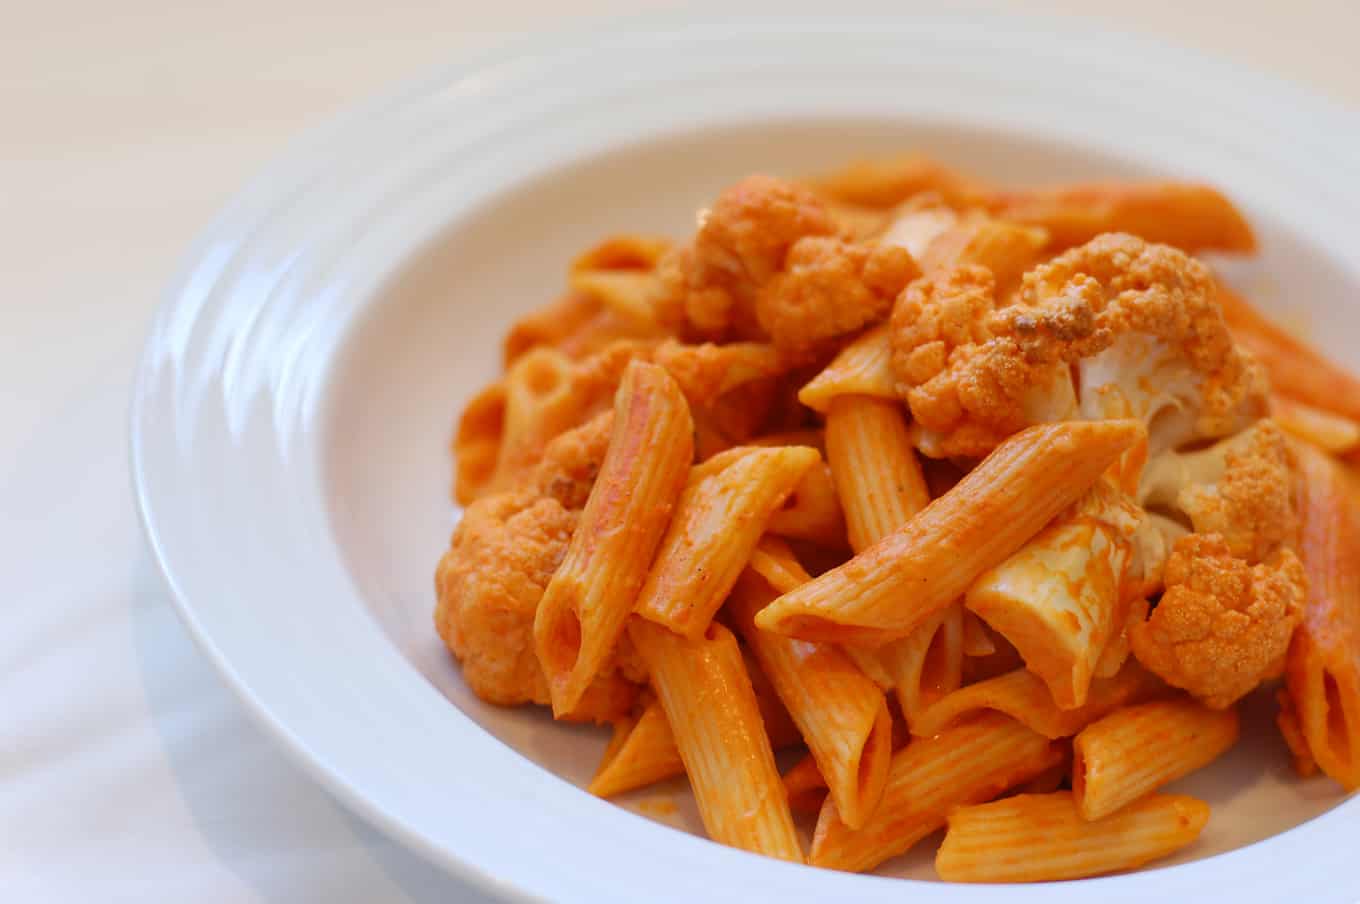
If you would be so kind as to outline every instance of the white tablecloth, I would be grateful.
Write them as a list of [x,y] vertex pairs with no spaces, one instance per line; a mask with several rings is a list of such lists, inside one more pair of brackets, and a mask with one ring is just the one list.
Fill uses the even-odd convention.
[[[295,133],[349,102],[465,51],[509,38],[525,21],[544,29],[583,15],[681,6],[677,3],[598,0],[362,4],[340,0],[86,4],[8,2],[0,8],[0,448],[0,561],[6,589],[0,626],[0,901],[368,902],[480,900],[470,890],[361,823],[321,790],[254,725],[198,654],[173,612],[136,522],[125,465],[127,389],[145,326],[173,264],[191,237],[238,184]],[[1360,6],[1349,0],[1302,0],[1251,11],[1234,0],[1069,0],[1027,3],[1031,10],[1078,14],[1210,50],[1293,78],[1341,100],[1360,106],[1360,75],[1351,46],[1360,30]],[[901,0],[874,8],[901,12]]]

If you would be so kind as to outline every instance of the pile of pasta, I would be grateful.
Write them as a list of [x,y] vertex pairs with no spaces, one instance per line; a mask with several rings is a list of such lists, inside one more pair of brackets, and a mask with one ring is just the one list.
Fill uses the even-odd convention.
[[[945,827],[935,866],[942,879],[980,882],[1064,879],[1129,869],[1193,844],[1210,816],[1206,802],[1158,789],[1220,757],[1239,737],[1236,703],[1265,682],[1279,694],[1279,728],[1300,774],[1322,770],[1348,790],[1360,786],[1360,503],[1352,468],[1360,448],[1360,382],[1257,313],[1197,255],[1253,253],[1253,231],[1228,199],[1208,187],[1168,182],[1003,190],[920,157],[902,157],[797,182],[753,175],[721,193],[684,242],[625,235],[604,241],[573,262],[565,296],[514,324],[505,339],[505,374],[468,404],[455,433],[456,498],[466,509],[438,569],[436,625],[475,693],[494,704],[550,704],[555,718],[611,724],[613,734],[590,790],[606,798],[684,773],[712,840],[773,857],[841,870],[868,871]],[[793,814],[816,814],[807,850]]]

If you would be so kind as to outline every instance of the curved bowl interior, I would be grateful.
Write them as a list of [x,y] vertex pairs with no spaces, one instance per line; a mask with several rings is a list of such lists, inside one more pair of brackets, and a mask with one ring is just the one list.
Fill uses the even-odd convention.
[[[371,612],[393,645],[448,699],[508,746],[564,779],[584,788],[598,762],[608,731],[554,723],[540,707],[509,709],[486,705],[470,693],[432,627],[431,575],[457,514],[449,499],[451,464],[448,447],[454,420],[468,398],[499,373],[500,341],[512,319],[560,294],[570,258],[604,235],[631,232],[682,236],[692,229],[694,213],[728,183],[755,170],[791,175],[832,167],[852,156],[918,149],[984,176],[1017,185],[1088,179],[1154,177],[1158,172],[1100,152],[1017,132],[875,119],[785,122],[708,129],[645,141],[558,168],[493,198],[442,230],[380,288],[365,316],[351,332],[335,368],[327,429],[325,483],[338,544]],[[1195,860],[1270,837],[1336,805],[1343,798],[1328,779],[1297,780],[1272,722],[1275,704],[1263,690],[1245,704],[1243,740],[1229,756],[1171,789],[1202,796],[1214,806],[1214,817],[1200,843],[1167,863]],[[1266,253],[1259,261],[1229,266],[1237,283],[1303,321],[1337,323],[1335,335],[1360,335],[1360,307],[1344,305],[1360,288],[1304,235],[1257,215]],[[703,832],[682,779],[627,795],[623,803],[642,814],[685,830]],[[933,879],[933,844],[923,842],[912,854],[884,866],[883,874]]]

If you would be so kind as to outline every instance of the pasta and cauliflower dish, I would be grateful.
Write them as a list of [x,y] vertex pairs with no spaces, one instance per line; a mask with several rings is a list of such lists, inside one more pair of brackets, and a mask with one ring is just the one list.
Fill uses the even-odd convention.
[[[1352,791],[1360,781],[1360,382],[1258,313],[1200,255],[1253,253],[1253,231],[1230,201],[1209,187],[1168,182],[1003,190],[919,157],[904,156],[797,182],[751,175],[715,198],[684,242],[632,235],[608,238],[572,263],[564,296],[513,324],[504,341],[504,374],[468,403],[455,432],[455,497],[465,510],[437,570],[436,626],[473,692],[490,703],[550,705],[555,718],[612,726],[612,737],[589,790],[606,798],[683,773],[712,840],[768,856],[840,870],[868,871],[944,828],[935,868],[946,881],[997,882],[1065,879],[1130,869],[1192,845],[1210,816],[1206,802],[1159,788],[1216,760],[1239,739],[1238,701],[1265,683],[1279,698],[1278,728],[1299,774],[1321,771]],[[794,814],[816,818],[809,845],[799,836]]]

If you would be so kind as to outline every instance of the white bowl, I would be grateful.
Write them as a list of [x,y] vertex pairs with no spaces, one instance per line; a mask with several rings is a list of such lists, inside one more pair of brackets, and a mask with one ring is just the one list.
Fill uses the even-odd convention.
[[[490,708],[470,696],[431,628],[432,572],[452,525],[447,442],[459,406],[495,372],[500,336],[513,316],[554,297],[571,254],[610,231],[687,232],[696,207],[733,179],[758,168],[794,174],[862,155],[918,148],[985,175],[1016,182],[1161,174],[1213,181],[1241,202],[1259,227],[1263,255],[1234,274],[1258,299],[1315,325],[1319,343],[1354,366],[1360,337],[1360,130],[1356,117],[1251,74],[1117,36],[993,18],[882,22],[771,22],[702,26],[638,24],[547,42],[436,75],[327,127],[294,148],[241,195],[201,239],[154,325],[136,387],[132,424],[134,472],[147,531],[184,617],[205,652],[252,710],[316,776],[359,811],[457,873],[509,897],[574,900],[991,901],[1142,901],[1230,893],[1235,901],[1354,900],[1360,889],[1352,852],[1360,811],[1326,780],[1296,781],[1261,700],[1250,707],[1248,740],[1228,759],[1184,785],[1214,804],[1204,839],[1170,867],[1058,886],[981,888],[856,876],[788,865],[720,847],[582,792],[604,742],[602,731],[554,725],[540,712]],[[892,868],[930,879],[928,844]],[[693,831],[698,821],[686,806],[664,819]]]

